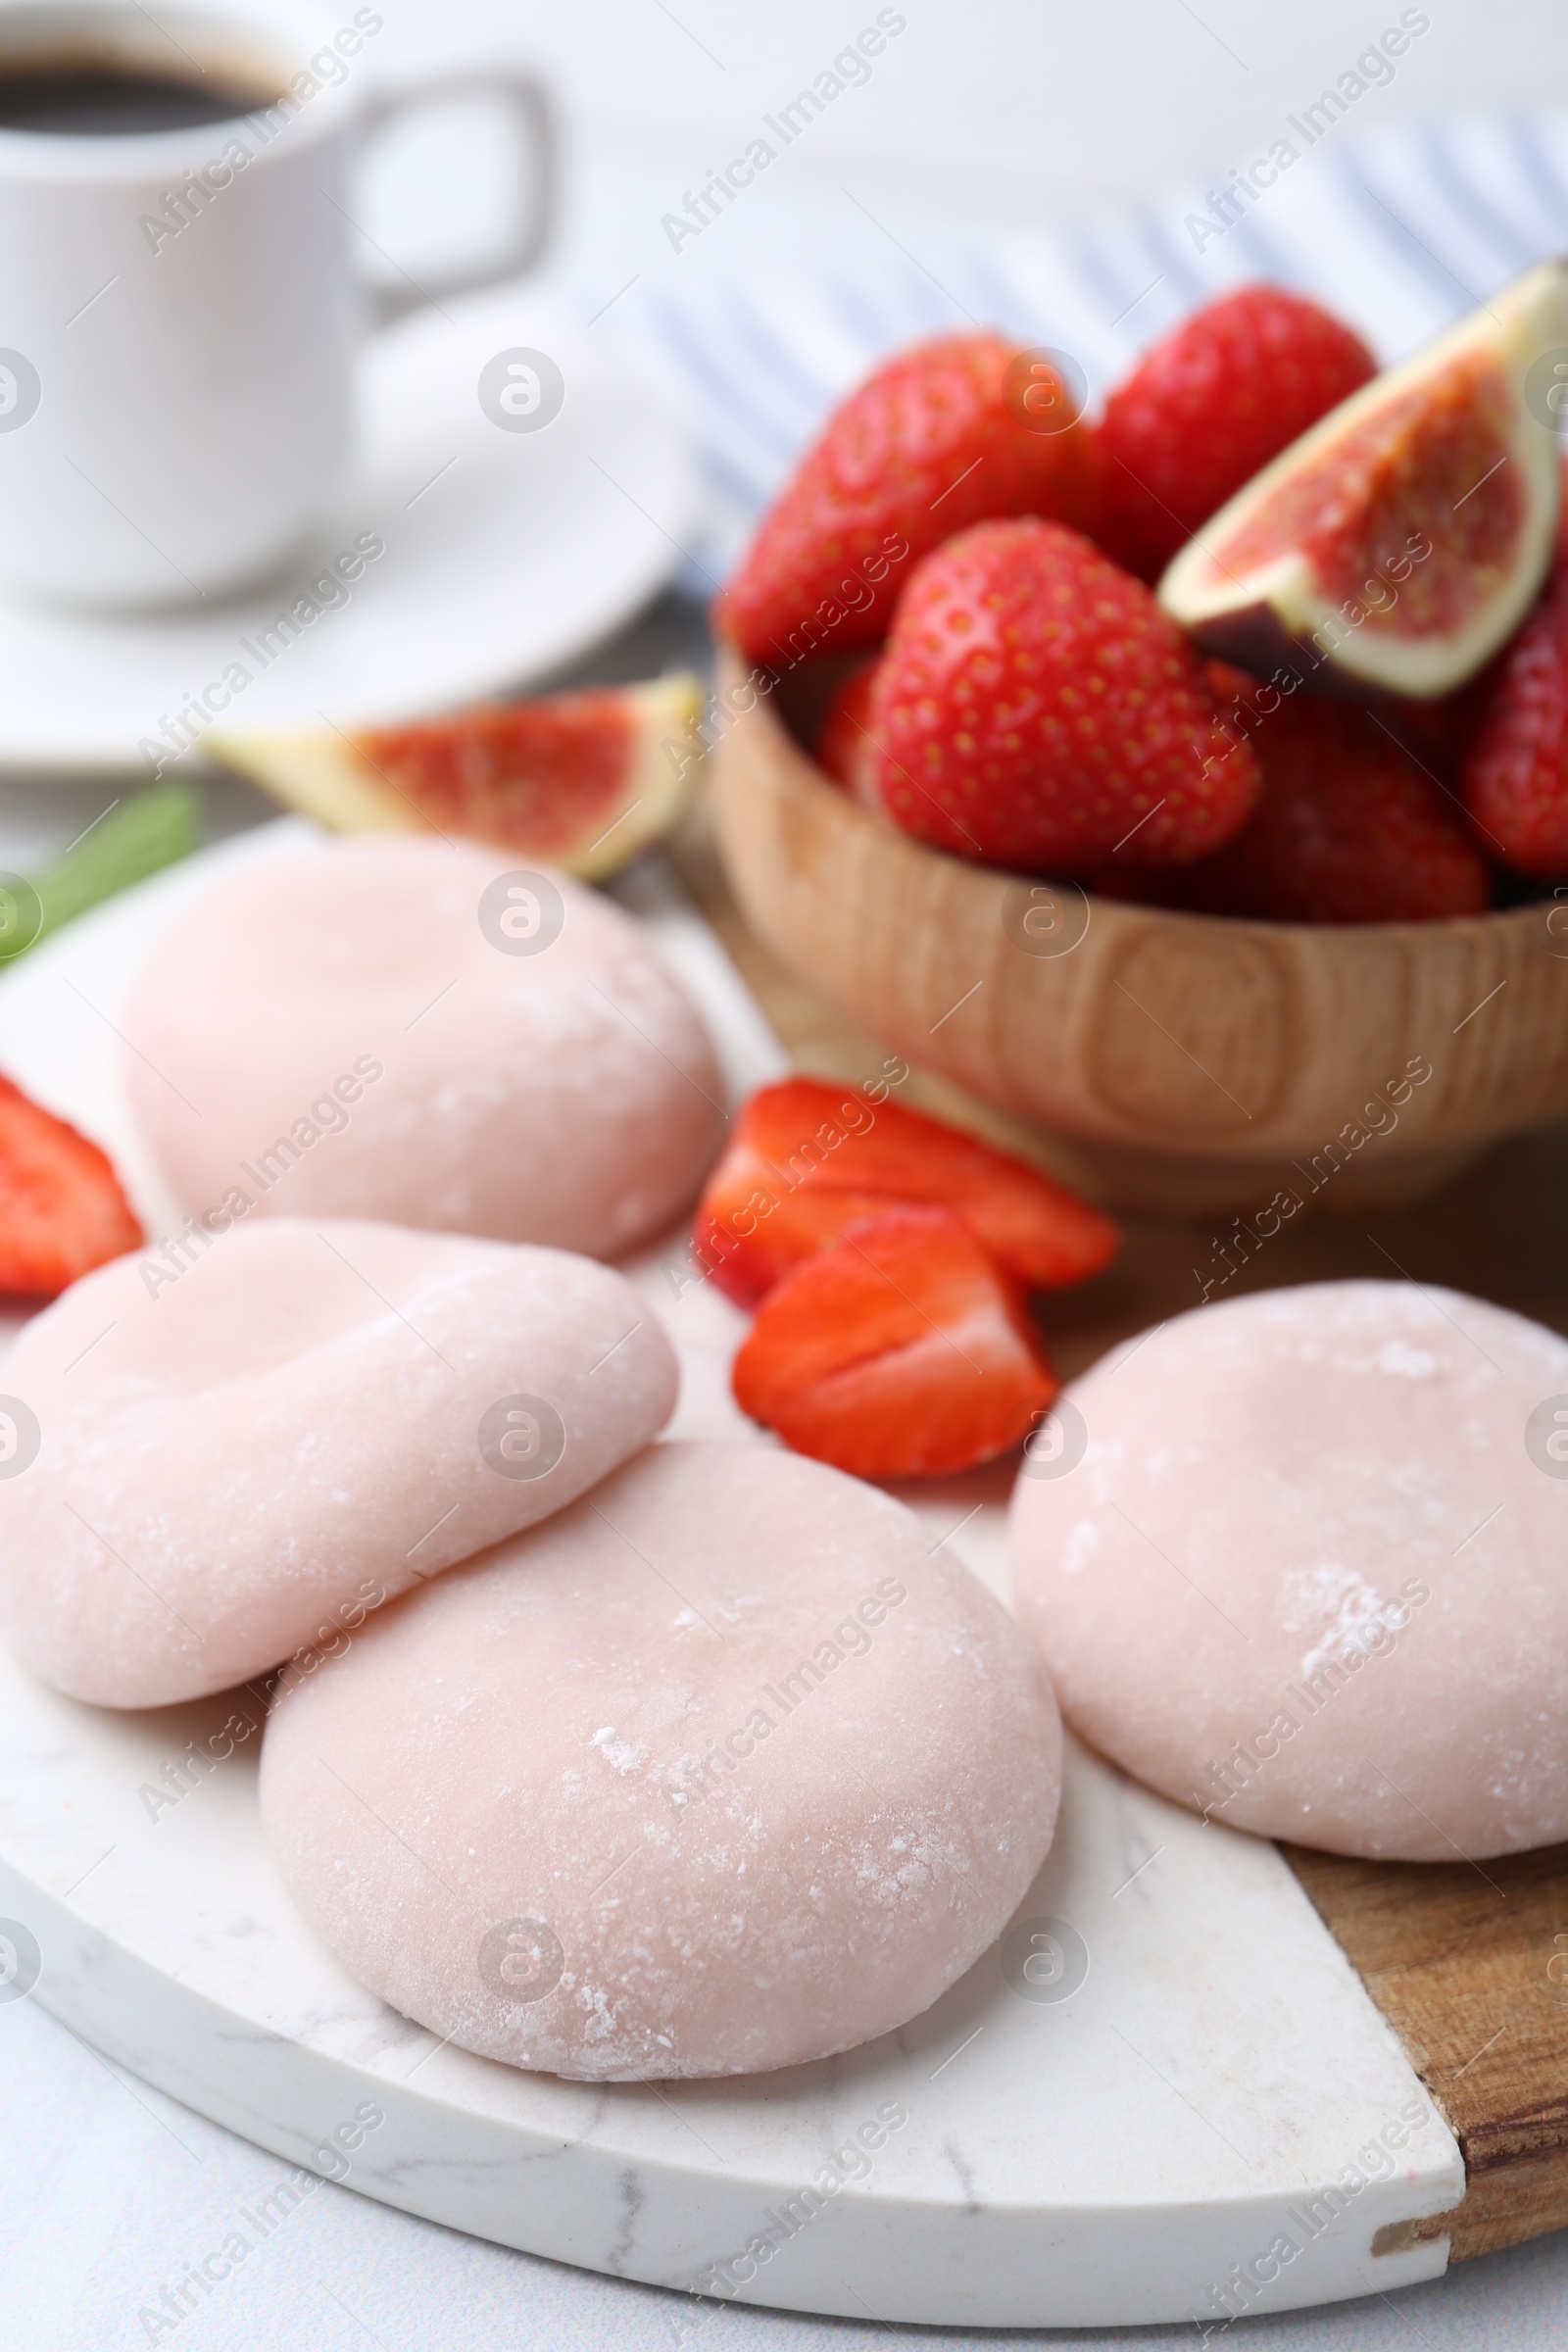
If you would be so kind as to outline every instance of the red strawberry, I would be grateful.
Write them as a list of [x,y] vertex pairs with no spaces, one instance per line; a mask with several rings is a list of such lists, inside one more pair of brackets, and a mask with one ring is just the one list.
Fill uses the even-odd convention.
[[10,1081],[0,1077],[0,1292],[43,1297],[56,1295],[88,1270],[138,1246],[144,1237],[106,1155],[68,1124],[32,1102]]
[[806,1257],[835,1245],[849,1226],[897,1205],[936,1204],[957,1213],[1005,1271],[1025,1288],[1046,1289],[1084,1279],[1110,1262],[1120,1239],[1113,1224],[1077,1196],[1020,1160],[923,1114],[887,1102],[875,1105],[852,1087],[800,1076],[760,1089],[744,1105],[702,1197],[694,1226],[696,1251],[720,1289],[742,1305],[754,1305]]
[[1124,565],[1152,582],[1193,533],[1266,464],[1377,371],[1373,357],[1357,336],[1319,306],[1279,288],[1260,284],[1242,288],[1201,308],[1152,348],[1110,396],[1095,435],[1095,537]]
[[802,1261],[765,1298],[732,1367],[734,1395],[745,1413],[778,1432],[789,1446],[865,1478],[929,1476],[957,1471],[992,1458],[1020,1443],[1058,1390],[1016,1291],[959,1216],[939,1207],[900,1207],[850,1226],[836,1246]]
[[830,700],[814,742],[813,755],[819,767],[854,798],[874,800],[866,777],[867,756],[871,748],[870,723],[870,698],[877,662],[870,661],[860,663],[844,679]]
[[1565,515],[1553,566],[1542,596],[1513,638],[1477,684],[1460,759],[1460,790],[1485,842],[1512,868],[1527,875],[1551,878],[1568,874],[1568,519]]
[[955,854],[1024,871],[1080,871],[1101,865],[1136,830],[1141,861],[1152,866],[1189,862],[1233,836],[1250,813],[1260,780],[1250,749],[1219,729],[1206,677],[1186,640],[1145,588],[1077,533],[1058,524],[1030,519],[979,524],[924,560],[908,581],[872,692],[870,775],[883,808],[904,829]]
[[1265,785],[1257,808],[1243,832],[1217,854],[1181,873],[1140,878],[1134,868],[1098,877],[1103,895],[1143,899],[1195,910],[1294,922],[1378,922],[1422,920],[1482,911],[1491,904],[1491,878],[1454,798],[1401,746],[1375,713],[1345,704],[1295,696],[1259,709],[1256,697],[1275,693],[1214,663],[1210,674],[1242,683],[1236,704],[1262,765]]
[[1007,371],[1023,357],[1019,347],[994,332],[947,335],[915,346],[883,365],[837,409],[767,513],[715,609],[715,624],[752,662],[786,667],[826,643],[836,652],[880,641],[910,564],[951,534],[983,517],[1032,513],[1083,519],[1087,490],[1087,435],[1075,420],[1056,433],[1039,430]]

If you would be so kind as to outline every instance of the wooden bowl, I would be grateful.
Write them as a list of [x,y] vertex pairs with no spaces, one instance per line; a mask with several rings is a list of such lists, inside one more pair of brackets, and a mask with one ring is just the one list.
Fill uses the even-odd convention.
[[[786,678],[726,722],[710,756],[715,825],[730,885],[752,926],[776,955],[854,1022],[908,1059],[1011,1115],[1042,1157],[1104,1201],[1137,1213],[1222,1214],[1269,1225],[1303,1208],[1348,1213],[1415,1200],[1457,1174],[1498,1139],[1568,1111],[1568,900],[1428,923],[1306,926],[1192,915],[1088,897],[1074,885],[1038,883],[952,858],[913,840],[832,785],[801,748],[822,689]],[[752,700],[736,658],[720,650],[720,714]]]

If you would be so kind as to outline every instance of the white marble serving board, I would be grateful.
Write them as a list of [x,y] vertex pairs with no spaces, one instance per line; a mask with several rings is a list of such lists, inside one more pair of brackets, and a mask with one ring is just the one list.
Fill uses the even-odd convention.
[[[758,2079],[664,2085],[578,2085],[521,2073],[444,2045],[355,1984],[295,1915],[261,1836],[255,1789],[260,1712],[248,1696],[237,1710],[258,1728],[225,1735],[232,1697],[127,1715],[87,1708],[46,1691],[0,1652],[0,1936],[36,1939],[36,1998],[115,2061],[289,2161],[410,2211],[527,2251],[710,2297],[883,2321],[1027,2327],[1222,2320],[1392,2289],[1442,2273],[1446,2239],[1374,2255],[1379,2231],[1454,2206],[1465,2186],[1458,2149],[1380,2016],[1274,1847],[1184,1813],[1073,1747],[1054,1850],[1003,1943],[909,2027],[831,2062]],[[87,916],[0,977],[0,1067],[105,1143],[156,1233],[175,1212],[128,1127],[115,1081],[117,1008],[126,977],[161,921],[213,872],[310,836],[293,820],[227,844]],[[656,858],[620,886],[709,1012],[736,1094],[784,1066],[780,1049],[712,939]],[[679,1347],[687,1378],[674,1431],[762,1444],[729,1400],[726,1363],[743,1319],[710,1289],[681,1280],[679,1236],[629,1269]],[[991,1585],[1000,1586],[1005,1475],[996,1469],[922,1492],[916,1507]],[[718,2309],[710,2299],[671,2308],[674,2340],[692,2342]],[[180,1760],[215,1743],[228,1752],[200,1769]]]

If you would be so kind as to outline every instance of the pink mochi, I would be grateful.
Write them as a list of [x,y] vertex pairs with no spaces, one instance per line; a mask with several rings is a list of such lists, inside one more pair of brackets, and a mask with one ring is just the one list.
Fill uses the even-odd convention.
[[1483,1858],[1568,1838],[1568,1342],[1538,1324],[1469,1297],[1402,1282],[1353,1281],[1287,1289],[1200,1307],[1098,1365],[1067,1391],[1051,1439],[1019,1475],[1011,1511],[1012,1579],[1017,1614],[1051,1669],[1067,1722],[1133,1775],[1218,1822],[1346,1854],[1426,1861]]
[[635,922],[600,894],[557,873],[512,873],[505,853],[411,834],[339,839],[244,868],[216,883],[170,925],[138,977],[125,1015],[124,1078],[135,1113],[167,1178],[190,1210],[216,1223],[226,1211],[368,1217],[616,1257],[669,1224],[693,1197],[722,1132],[722,1085],[701,1017]]
[[233,1226],[172,1280],[154,1258],[123,1257],[86,1276],[23,1330],[0,1371],[8,1398],[20,1398],[40,1438],[34,1460],[0,1478],[0,1628],[37,1676],[73,1696],[122,1708],[161,1704],[226,1688],[294,1656],[293,1675],[309,1673],[385,1599],[569,1503],[659,1431],[674,1406],[679,1375],[668,1344],[623,1278],[582,1256],[362,1223],[274,1220]]
[[816,1462],[749,1445],[659,1444],[562,1515],[369,1620],[346,1655],[279,1699],[265,1733],[262,1817],[286,1883],[310,1925],[350,1971],[394,2007],[470,2050],[531,2070],[603,2081],[735,2075],[811,2062],[888,2032],[928,2007],[1000,1935],[1049,1851],[1060,1789],[1060,1723],[1045,1678],[1003,1607],[893,1499]]

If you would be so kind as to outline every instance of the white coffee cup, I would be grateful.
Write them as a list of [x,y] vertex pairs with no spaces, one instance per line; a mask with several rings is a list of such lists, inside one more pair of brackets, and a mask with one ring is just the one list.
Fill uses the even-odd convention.
[[[140,608],[218,596],[267,575],[301,544],[348,452],[353,347],[373,318],[518,273],[542,250],[549,212],[550,117],[538,84],[506,67],[454,74],[389,97],[372,82],[381,7],[343,0],[310,17],[265,0],[138,9],[132,0],[24,7],[0,0],[0,83],[42,63],[161,75],[276,99],[248,113],[178,129],[88,131],[0,127],[0,586],[63,603]],[[365,137],[402,108],[471,91],[500,92],[511,102],[530,167],[518,177],[530,195],[500,258],[482,270],[379,295],[355,276],[352,165]]]

